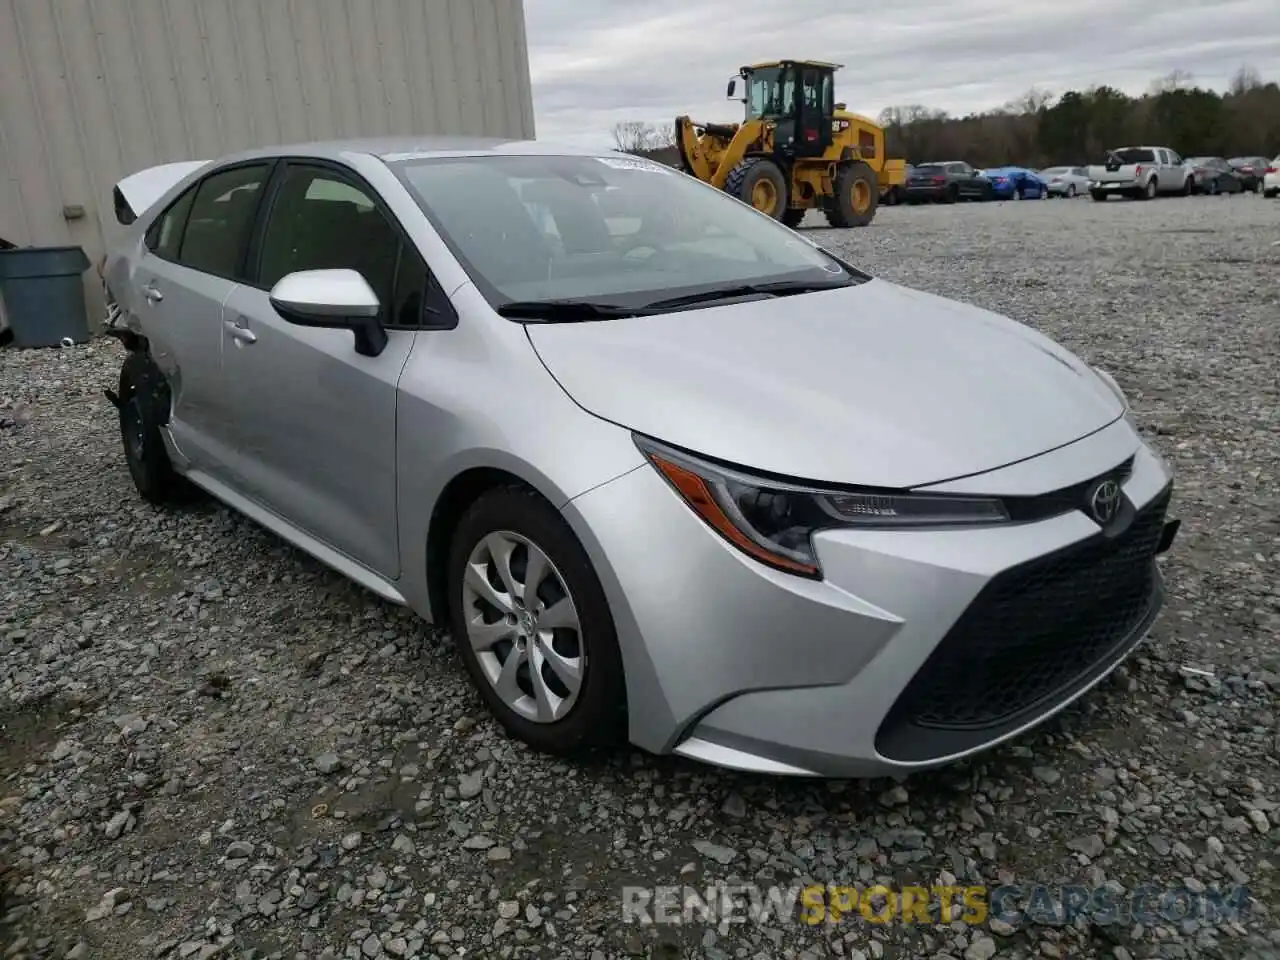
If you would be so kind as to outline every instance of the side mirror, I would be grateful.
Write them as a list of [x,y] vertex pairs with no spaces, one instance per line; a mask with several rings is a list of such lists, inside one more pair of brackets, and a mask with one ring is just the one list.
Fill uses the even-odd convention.
[[743,79],[741,76],[735,76],[729,80],[726,89],[726,99],[745,100],[744,96],[738,92],[738,87],[739,81]]
[[295,325],[322,328],[345,328],[353,331],[356,351],[365,356],[378,356],[387,346],[387,335],[378,319],[381,307],[377,296],[360,273],[351,269],[323,269],[293,272],[281,278],[268,294],[271,305],[283,319]]

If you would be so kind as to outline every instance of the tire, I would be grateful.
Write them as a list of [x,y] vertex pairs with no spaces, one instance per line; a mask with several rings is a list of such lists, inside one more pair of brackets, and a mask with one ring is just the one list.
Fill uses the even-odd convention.
[[[775,219],[781,219],[788,208],[788,185],[782,169],[773,161],[763,157],[752,157],[743,160],[732,169],[726,179],[724,188],[726,192]],[[767,208],[756,203],[769,203]]]
[[1069,184],[1065,195],[1067,199],[1073,199],[1077,196],[1076,189],[1074,184]]
[[1210,181],[1206,193],[1211,196],[1216,196],[1220,191],[1217,179],[1215,178],[1214,180]]
[[1280,190],[1271,189],[1273,190],[1264,190],[1264,197],[1268,199],[1273,198],[1280,196]]
[[1154,177],[1144,186],[1139,198],[1145,201],[1155,199],[1158,194],[1158,179]]
[[949,204],[957,203],[960,199],[959,188],[956,184],[951,184],[946,189],[942,202]]
[[859,160],[842,165],[835,176],[834,194],[829,200],[825,213],[829,224],[833,227],[841,228],[864,227],[873,221],[879,202],[879,190],[877,177],[873,169],[864,161]]
[[191,492],[191,486],[174,469],[161,435],[161,427],[167,418],[170,396],[168,384],[150,355],[132,350],[124,360],[119,381],[119,421],[126,462],[137,491],[148,503],[163,504],[184,500]]
[[[450,545],[448,572],[451,629],[458,655],[484,701],[508,734],[542,752],[564,756],[622,742],[626,717],[624,671],[615,628],[602,587],[586,553],[565,520],[553,506],[531,490],[515,486],[495,488],[481,495],[462,515]],[[558,697],[564,715],[529,716],[541,712],[533,695],[532,651],[546,649],[546,628],[539,632],[537,619],[524,617],[520,603],[511,605],[521,619],[499,616],[495,624],[510,624],[510,645],[502,649],[507,640],[497,639],[490,648],[477,651],[467,627],[474,616],[492,617],[501,611],[468,585],[467,572],[478,556],[491,568],[495,554],[488,543],[515,547],[505,555],[512,579],[527,576],[531,547],[548,561],[535,593],[534,609],[545,611],[568,600],[576,629],[557,627],[550,641],[552,652],[579,660],[580,684],[575,696],[545,660],[538,676],[545,678],[542,688]],[[505,699],[487,670],[500,672],[511,656],[523,656],[516,669],[522,668]],[[491,574],[488,583],[503,582]],[[514,646],[524,636],[523,647]]]
[[794,229],[803,221],[806,211],[805,209],[792,208],[788,207],[782,214],[781,220],[785,225]]
[[1107,195],[1105,192],[1097,190],[1091,190],[1090,193],[1093,200],[1097,202],[1105,202],[1107,199]]
[[1193,178],[1189,176],[1186,179],[1184,183],[1183,194],[1185,196],[1191,196],[1196,192]]

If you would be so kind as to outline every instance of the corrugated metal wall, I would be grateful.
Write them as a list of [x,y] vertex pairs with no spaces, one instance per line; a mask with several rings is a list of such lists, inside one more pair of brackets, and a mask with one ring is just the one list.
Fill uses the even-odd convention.
[[[359,135],[439,133],[532,137],[534,126],[522,0],[0,0],[0,236],[20,245],[80,244],[95,261],[116,226],[110,188],[124,175],[161,162],[211,158],[251,146]],[[75,219],[73,207],[84,207],[84,217]]]

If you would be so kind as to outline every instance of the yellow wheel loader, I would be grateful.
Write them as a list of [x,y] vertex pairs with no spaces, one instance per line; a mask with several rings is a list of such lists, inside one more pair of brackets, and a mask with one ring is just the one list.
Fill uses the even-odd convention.
[[837,227],[865,226],[873,220],[881,196],[905,183],[905,160],[886,158],[884,129],[870,119],[848,111],[843,103],[835,103],[833,77],[840,65],[815,61],[783,60],[745,66],[728,82],[727,97],[745,102],[745,119],[737,124],[695,123],[687,115],[676,118],[675,139],[683,171],[715,186],[794,228],[809,209],[822,209],[831,225]]

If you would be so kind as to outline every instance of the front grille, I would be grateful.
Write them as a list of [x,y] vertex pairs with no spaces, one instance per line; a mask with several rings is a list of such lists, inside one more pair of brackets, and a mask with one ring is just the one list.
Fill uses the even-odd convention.
[[[918,731],[982,732],[981,740],[1028,719],[1032,711],[1052,705],[1120,654],[1138,627],[1153,613],[1159,596],[1154,560],[1172,490],[1168,490],[1137,514],[1121,533],[1105,534],[1005,572],[993,578],[955,624],[902,693],[881,728],[877,740],[888,749],[900,749],[911,727]],[[941,736],[957,745],[971,737]]]

